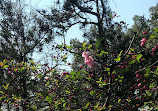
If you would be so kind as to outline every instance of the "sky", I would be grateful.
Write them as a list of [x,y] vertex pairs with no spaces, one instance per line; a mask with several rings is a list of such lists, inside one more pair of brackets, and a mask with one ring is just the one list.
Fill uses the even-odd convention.
[[149,18],[149,8],[152,6],[156,6],[156,5],[158,2],[158,0],[110,0],[110,3],[112,7],[112,10],[116,11],[120,17],[117,19],[121,21],[122,20],[126,22],[130,27],[133,23],[133,22],[132,18],[135,16],[133,15],[141,15],[139,16],[143,15],[146,17],[144,18]]
[[[127,27],[131,27],[133,23],[133,22],[132,18],[133,20],[134,15],[141,15],[139,16],[143,15],[146,17],[144,18],[149,18],[149,9],[151,6],[155,6],[158,2],[158,0],[108,0],[110,1],[110,5],[113,11],[114,11],[119,15],[121,16],[117,18],[114,19],[117,21],[123,21],[130,25]],[[53,7],[53,2],[54,4],[55,0],[31,0],[31,3],[33,7],[38,8],[42,8],[46,9],[52,7]],[[80,35],[81,40],[80,38],[81,42],[83,39],[81,38],[82,34],[82,33],[78,28],[78,26],[76,26],[74,27],[69,30],[67,34],[68,38],[68,40],[66,41],[68,41],[72,38],[76,38],[77,36],[77,39]],[[62,0],[61,0],[59,1],[64,1]]]
[[[158,0],[108,0],[110,1],[110,5],[113,11],[114,11],[119,15],[121,16],[117,18],[116,19],[115,17],[116,21],[123,21],[130,25],[127,27],[131,27],[133,23],[132,17],[133,19],[134,15],[141,15],[139,16],[143,15],[146,17],[144,18],[149,18],[149,9],[151,6],[155,6],[158,2]],[[32,0],[30,1],[33,7],[38,8],[42,8],[46,9],[52,7],[53,7],[53,2],[54,4],[55,0]],[[76,37],[78,38],[80,36],[80,40],[83,41],[82,37],[81,36],[82,36],[82,32],[78,29],[78,26],[76,26],[72,28],[68,31],[67,35],[68,37],[67,36],[67,41],[68,41],[72,38],[76,38]],[[59,0],[62,1],[64,0]]]
[[[156,5],[158,2],[158,0],[108,0],[110,1],[110,5],[113,11],[115,11],[120,17],[114,19],[119,22],[119,21],[123,21],[130,25],[128,27],[128,28],[132,26],[133,24],[133,20],[134,15],[138,15],[140,16],[144,15],[146,17],[144,18],[149,18],[149,8],[152,6],[156,6]],[[31,4],[31,6],[35,8],[47,9],[53,7],[54,7],[53,4],[55,0],[28,0],[28,4],[32,3]],[[67,32],[66,39],[66,44],[69,44],[69,41],[73,38],[77,38],[81,41],[83,41],[82,34],[83,34],[82,31],[80,31],[78,26],[77,25],[73,27]],[[58,40],[59,44],[61,44],[62,41],[58,39],[55,39],[56,43]],[[36,53],[35,58],[38,58],[38,56]],[[59,1],[64,1],[62,0],[61,0]],[[69,61],[71,61],[70,59]]]

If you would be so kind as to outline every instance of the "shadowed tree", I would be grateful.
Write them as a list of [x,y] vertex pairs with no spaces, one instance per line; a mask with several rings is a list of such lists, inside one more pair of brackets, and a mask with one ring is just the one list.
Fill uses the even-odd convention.
[[14,2],[10,0],[2,0],[0,3],[0,15],[1,13],[0,22],[1,22],[0,27],[0,43],[1,49],[0,47],[1,57],[9,57],[13,58],[17,60],[23,61],[23,60],[27,61],[30,53],[31,55],[35,49],[39,49],[39,51],[42,51],[42,47],[44,44],[45,43],[49,43],[53,38],[53,29],[50,29],[48,24],[47,22],[42,20],[36,13],[30,10],[26,10],[27,6],[28,5],[24,6],[25,4],[24,2],[18,1]]
[[[35,50],[42,51],[43,47],[43,45],[48,43],[52,41],[54,37],[53,34],[53,29],[50,29],[47,21],[43,21],[45,20],[35,12],[37,11],[27,9],[29,5],[26,5],[24,1],[16,0],[17,1],[9,0],[0,0],[0,50],[1,62],[3,59],[14,60],[15,64],[17,62],[21,63],[22,61],[27,62],[31,59],[32,54]],[[18,76],[13,76],[3,69],[0,69],[1,74],[0,75],[1,90],[3,89],[2,85],[9,84],[14,89],[11,93],[17,92],[17,97],[19,92],[20,92],[21,97],[25,100],[21,101],[23,102],[27,101],[30,96],[30,89],[33,82],[30,77],[30,75],[25,75],[26,71],[15,72],[15,75],[17,74]],[[24,111],[27,109],[25,105],[22,105]],[[14,68],[13,66],[11,70],[11,67],[9,70],[14,72]]]

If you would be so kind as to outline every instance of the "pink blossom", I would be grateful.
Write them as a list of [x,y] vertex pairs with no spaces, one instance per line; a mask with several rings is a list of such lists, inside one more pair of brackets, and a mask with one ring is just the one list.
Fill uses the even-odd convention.
[[80,69],[83,67],[81,64]]
[[153,53],[155,50],[156,52],[156,48],[152,48]]
[[141,83],[140,84],[139,82],[138,87],[141,87]]
[[86,57],[85,58],[85,64],[87,64],[87,65],[92,63],[93,62],[93,58],[90,56]]
[[63,72],[62,75],[66,75],[70,73],[68,72]]
[[142,38],[141,42],[144,43],[146,42],[146,39],[144,38]]
[[95,68],[97,65],[97,63],[93,62],[91,62],[87,64],[90,68]]
[[144,43],[141,43],[140,46],[144,46]]
[[[90,54],[87,52],[83,52],[82,57],[85,57],[85,64],[86,64],[91,68],[95,68],[97,65],[97,63],[95,63],[93,57],[88,55]],[[82,68],[81,66],[80,68]]]
[[133,87],[130,87],[130,90],[133,90]]
[[144,84],[143,89],[148,90],[149,88],[145,85]]
[[137,84],[132,85],[136,88],[137,88]]
[[147,34],[144,30],[143,34]]
[[8,74],[11,74],[11,71],[8,71]]
[[137,79],[137,82],[141,81],[139,80],[141,79]]
[[137,96],[135,99],[139,99]]
[[137,74],[136,77],[139,77],[139,74]]
[[141,89],[140,87],[140,91],[143,91],[142,87]]
[[89,52],[84,52],[82,53],[82,57],[88,58],[87,57],[89,56]]
[[151,52],[151,55],[154,56],[154,52]]
[[157,88],[151,88],[152,93],[153,92],[157,92]]
[[122,69],[124,69],[124,66],[121,66]]

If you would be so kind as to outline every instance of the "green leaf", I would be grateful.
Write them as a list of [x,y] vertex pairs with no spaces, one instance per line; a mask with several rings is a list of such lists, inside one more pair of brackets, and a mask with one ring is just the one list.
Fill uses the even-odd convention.
[[95,81],[99,84],[103,83],[100,81],[99,81]]
[[118,102],[119,104],[121,101],[121,99],[119,99]]
[[122,80],[119,80],[120,83],[122,83]]
[[7,86],[2,85],[6,91],[8,88],[9,84],[5,85]]
[[139,63],[140,61],[139,62],[140,58],[144,55],[140,54],[138,55],[137,55],[136,59]]
[[158,29],[153,29],[156,34],[158,31]]
[[132,48],[129,49],[134,52],[134,49]]
[[151,35],[149,39],[152,39],[156,36],[153,35]]
[[113,107],[113,105],[109,105],[109,108]]
[[88,102],[84,107],[84,109],[87,109],[90,104],[90,102]]
[[100,77],[99,80],[100,82],[102,79],[102,77]]
[[100,38],[98,39],[97,39],[96,44],[96,48],[97,50],[100,46],[101,42],[101,38]]
[[63,106],[64,108],[66,105],[66,103],[64,103]]
[[0,91],[0,93],[4,94],[3,91]]
[[118,59],[115,58],[114,60],[118,62],[121,60],[121,57],[116,58]]
[[92,96],[95,92],[96,91],[90,91],[90,95]]
[[67,90],[64,92],[69,93],[71,92]]
[[148,77],[150,72],[150,67],[147,67],[146,70],[146,75],[145,73],[144,77]]
[[89,45],[88,49],[92,48],[92,45]]
[[110,71],[110,68],[105,68],[104,72],[105,71]]
[[4,59],[3,62],[4,64],[8,62]]
[[86,42],[83,43],[83,48],[85,48],[86,44]]
[[70,74],[74,76],[75,74],[76,76],[76,72],[75,71],[71,71],[71,73]]
[[102,51],[101,51],[100,55],[103,55],[101,56],[106,55],[108,54],[108,52]]
[[131,61],[127,64],[134,64],[135,62],[135,60]]
[[4,69],[10,66],[8,65],[4,65],[3,68]]

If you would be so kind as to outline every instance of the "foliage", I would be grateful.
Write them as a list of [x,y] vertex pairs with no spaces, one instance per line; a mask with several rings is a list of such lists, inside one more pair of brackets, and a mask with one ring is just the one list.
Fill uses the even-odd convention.
[[[134,30],[132,33],[126,32],[122,33],[122,38],[130,37],[126,40],[130,39],[124,48],[119,48],[115,51],[111,49],[120,45],[110,45],[114,42],[104,35],[107,31],[113,31],[108,35],[113,38],[117,33],[118,29],[112,30],[107,27],[113,24],[110,18],[113,15],[108,15],[103,13],[107,8],[103,7],[108,4],[106,0],[87,0],[86,4],[84,0],[66,0],[63,7],[65,11],[75,10],[75,15],[81,19],[84,19],[82,15],[87,14],[97,15],[98,20],[103,17],[102,21],[98,21],[97,25],[90,27],[97,29],[92,31],[91,35],[93,36],[94,41],[91,45],[90,41],[81,43],[76,40],[72,40],[70,46],[64,43],[60,45],[58,44],[52,46],[52,50],[57,51],[56,56],[52,57],[56,64],[52,67],[50,67],[46,64],[40,65],[31,60],[29,61],[24,60],[19,62],[15,59],[7,58],[0,61],[0,102],[1,107],[6,105],[5,109],[12,110],[10,109],[21,110],[35,110],[39,111],[42,110],[69,111],[67,110],[76,111],[80,111],[84,110],[93,111],[134,111],[147,106],[152,110],[157,110],[158,93],[157,79],[158,81],[158,46],[157,29],[146,31],[146,34],[144,31],[148,25],[142,25],[142,17],[135,16],[135,23],[131,30]],[[60,29],[62,35],[67,29],[67,23],[61,23],[66,21],[70,22],[71,20],[75,22],[74,18],[73,13],[66,15],[62,18],[61,14],[66,12],[61,12],[57,10],[53,9],[54,14],[59,16],[59,18],[53,19],[57,26],[52,26]],[[56,67],[64,64],[69,66],[73,65],[74,70],[69,71],[65,70],[61,71]],[[78,64],[70,64],[68,61],[68,54],[73,54],[74,60],[75,62],[79,57]],[[96,12],[91,5],[92,1],[99,8]],[[90,23],[87,21],[77,21],[84,26]],[[119,44],[122,45],[123,40],[117,39]],[[49,15],[45,18],[47,22]],[[92,67],[90,66],[94,63],[97,63]],[[106,11],[111,14],[110,10]],[[136,30],[135,31],[139,26],[140,30]],[[108,23],[104,28],[104,24]],[[105,22],[106,18],[108,22]],[[73,27],[73,24],[69,25]],[[142,41],[144,45],[141,45]],[[106,45],[106,48],[103,46]],[[92,22],[93,26],[94,22]]]
[[32,57],[29,55],[32,54],[35,49],[38,49],[39,51],[43,51],[42,50],[44,43],[49,43],[53,38],[53,34],[52,29],[49,28],[46,21],[42,20],[42,19],[39,15],[38,17],[37,11],[35,14],[35,11],[31,10],[27,10],[25,9],[29,6],[25,6],[25,4],[19,0],[19,1],[4,0],[0,2],[0,12],[1,16],[0,23],[1,21],[0,30],[0,47],[1,45],[0,52],[1,58],[2,60],[7,57],[17,60],[21,61],[25,60],[25,61]]

